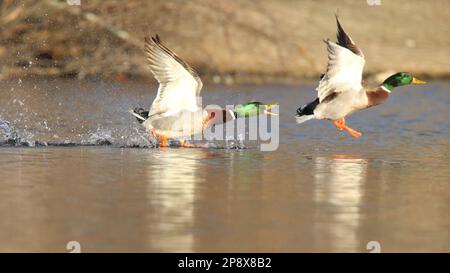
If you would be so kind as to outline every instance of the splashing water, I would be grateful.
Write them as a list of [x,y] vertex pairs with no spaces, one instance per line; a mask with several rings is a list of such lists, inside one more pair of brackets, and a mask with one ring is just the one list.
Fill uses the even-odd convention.
[[[110,146],[119,147],[142,148],[151,148],[157,146],[153,136],[149,134],[144,130],[138,130],[136,127],[135,130],[128,134],[120,130],[113,131],[109,129],[104,129],[100,127],[91,132],[89,132],[85,135],[77,135],[73,140],[69,138],[62,139],[56,134],[52,135],[53,140],[37,140],[32,132],[23,129],[21,130],[17,130],[14,125],[0,117],[0,147],[4,146],[11,147],[59,146]],[[47,128],[49,132],[52,132],[51,128]],[[75,140],[77,139],[82,139],[79,141]]]
[[32,140],[33,135],[31,133],[27,133],[19,136],[13,125],[12,125],[7,121],[3,120],[0,116],[0,146],[35,146],[36,142]]
[[[38,84],[33,81],[19,80],[8,83],[3,81],[1,88],[0,99],[0,115],[1,119],[0,146],[99,146],[152,148],[158,146],[156,138],[142,127],[128,111],[137,106],[143,106],[144,102],[151,101],[152,95],[148,93],[146,84],[131,87],[102,82],[78,82],[57,80],[53,81],[43,81]],[[200,146],[213,149],[245,149],[244,136],[227,136],[225,140],[202,141]],[[174,148],[180,146],[178,141],[170,141]]]
[[225,148],[231,150],[236,150],[247,149],[247,148],[244,143],[245,138],[244,134],[238,134],[236,139],[234,136],[226,136],[225,144]]
[[[62,138],[47,125],[47,120],[36,124],[36,125],[51,134],[51,140],[46,139],[40,140],[28,129],[17,130],[14,125],[0,117],[0,147],[4,146],[11,147],[28,147],[51,146],[108,146],[124,148],[154,148],[158,146],[157,141],[153,135],[148,132],[142,127],[136,127],[131,130],[123,128],[105,128],[100,125],[95,129],[84,134],[78,134],[73,139],[69,138]],[[216,141],[209,141],[199,147],[214,149],[221,149],[234,150],[247,148],[244,144],[244,137],[239,134],[237,140],[232,136],[228,136],[223,146]],[[170,143],[170,147],[180,147],[180,143],[173,139]]]

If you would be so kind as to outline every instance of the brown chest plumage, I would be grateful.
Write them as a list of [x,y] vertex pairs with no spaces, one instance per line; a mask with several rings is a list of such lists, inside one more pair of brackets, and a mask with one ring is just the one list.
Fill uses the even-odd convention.
[[379,87],[374,90],[365,91],[368,99],[368,108],[373,106],[378,105],[382,103],[389,97],[390,93],[380,87]]

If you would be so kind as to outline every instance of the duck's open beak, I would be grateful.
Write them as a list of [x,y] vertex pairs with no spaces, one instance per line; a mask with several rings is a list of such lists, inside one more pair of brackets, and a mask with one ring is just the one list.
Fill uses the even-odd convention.
[[278,103],[273,103],[271,104],[265,104],[264,106],[265,110],[264,108],[264,114],[269,115],[275,116],[279,115],[277,113],[273,113],[270,111],[274,106],[278,106]]
[[427,84],[427,82],[425,81],[420,80],[414,77],[413,76],[412,84],[419,85],[423,84]]

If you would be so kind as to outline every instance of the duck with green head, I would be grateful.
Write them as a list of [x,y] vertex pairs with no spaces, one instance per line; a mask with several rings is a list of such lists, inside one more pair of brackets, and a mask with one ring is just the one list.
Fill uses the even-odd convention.
[[182,147],[196,147],[196,145],[188,144],[184,139],[190,136],[202,133],[204,129],[219,123],[223,123],[236,118],[261,114],[274,114],[269,111],[275,104],[266,105],[259,102],[252,102],[238,105],[232,110],[226,111],[216,107],[208,108],[203,109],[199,98],[203,83],[196,71],[192,68],[180,57],[162,43],[158,35],[150,39],[146,39],[145,48],[146,55],[149,65],[151,71],[159,83],[158,93],[148,111],[138,107],[130,111],[144,127],[152,133],[159,140],[159,147],[169,146],[168,139],[178,139]]
[[389,77],[381,84],[374,88],[367,88],[362,86],[362,74],[365,61],[363,53],[344,30],[341,25],[336,15],[337,29],[337,43],[327,40],[326,41],[328,53],[328,64],[326,72],[321,78],[317,88],[318,94],[317,99],[297,109],[296,119],[297,123],[302,123],[311,119],[325,119],[333,121],[335,127],[339,130],[344,130],[354,137],[359,137],[363,134],[347,126],[345,121],[345,117],[356,111],[368,108],[382,103],[387,99],[394,88],[411,84],[425,84],[426,82],[413,77],[410,73],[404,72],[397,73]]

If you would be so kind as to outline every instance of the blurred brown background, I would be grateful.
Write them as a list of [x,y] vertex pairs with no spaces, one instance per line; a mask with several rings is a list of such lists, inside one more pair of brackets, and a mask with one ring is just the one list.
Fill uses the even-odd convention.
[[177,1],[173,0],[134,0],[130,1],[112,0],[80,0],[80,5],[69,5],[66,0],[17,1],[3,0],[0,5],[1,14],[0,35],[0,79],[43,76],[48,77],[101,78],[105,79],[126,80],[132,77],[151,78],[143,53],[144,37],[158,33],[165,43],[199,71],[205,81],[211,80],[224,83],[298,80],[302,78],[317,78],[326,67],[326,50],[322,39],[335,37],[336,28],[333,14],[337,9],[343,26],[365,53],[367,62],[365,71],[368,76],[400,71],[408,71],[428,77],[446,77],[450,75],[450,31],[447,23],[450,18],[450,1],[438,0],[425,1],[413,0],[380,1],[382,5],[369,5],[367,0],[316,1],[270,0],[240,0],[236,1],[212,0]]

